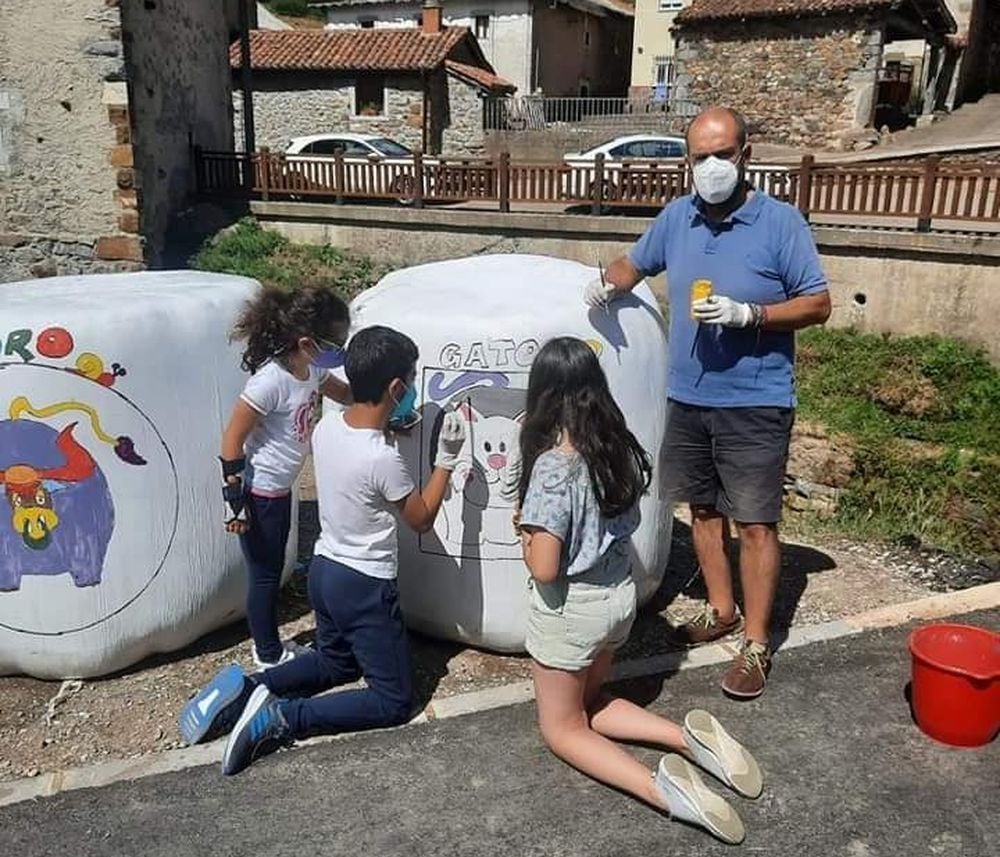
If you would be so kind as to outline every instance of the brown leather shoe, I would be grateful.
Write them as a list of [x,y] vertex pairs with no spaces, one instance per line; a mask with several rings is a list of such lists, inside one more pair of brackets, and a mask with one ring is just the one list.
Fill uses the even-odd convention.
[[739,699],[754,699],[763,693],[771,664],[771,656],[767,647],[755,641],[745,640],[742,648],[724,677],[721,684],[723,690],[727,695]]
[[733,618],[726,622],[721,621],[717,610],[706,602],[701,613],[683,624],[673,629],[672,639],[682,646],[691,647],[702,645],[719,639],[741,630],[743,625],[743,620],[738,608],[734,606]]

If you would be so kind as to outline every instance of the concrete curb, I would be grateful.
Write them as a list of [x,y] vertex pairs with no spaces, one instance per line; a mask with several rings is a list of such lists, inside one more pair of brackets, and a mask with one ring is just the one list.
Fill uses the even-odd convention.
[[[47,773],[39,776],[0,784],[0,807],[73,790],[103,786],[220,762],[224,747],[224,739],[209,744],[168,751],[127,760],[116,760],[91,766]],[[859,634],[865,631],[899,626],[916,619],[930,620],[986,609],[1000,608],[1000,581],[864,612],[845,619],[791,629],[779,648],[790,649]],[[523,680],[500,686],[431,701],[425,709],[402,728],[531,701],[533,697],[532,681]],[[738,643],[733,639],[702,647],[616,663],[612,675],[613,681],[699,668],[729,661],[738,653]],[[301,742],[296,746],[308,746],[351,738],[358,732],[335,736],[324,736]]]

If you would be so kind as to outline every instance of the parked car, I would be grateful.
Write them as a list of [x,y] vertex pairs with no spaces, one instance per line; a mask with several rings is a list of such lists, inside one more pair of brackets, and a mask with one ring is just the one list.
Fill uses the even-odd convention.
[[[313,191],[329,188],[333,192],[333,175],[328,161],[340,153],[348,167],[344,182],[350,187],[362,187],[371,195],[388,194],[405,204],[412,202],[415,189],[414,152],[404,145],[385,136],[349,133],[330,133],[293,138],[285,149],[285,173],[300,176]],[[359,183],[366,180],[358,175],[358,170],[350,170],[350,165],[377,164],[385,165],[386,169],[376,180],[376,185]],[[433,166],[438,162],[434,159],[424,159],[424,165]],[[371,179],[370,171],[365,178]]]
[[[611,203],[618,199],[657,195],[647,166],[682,167],[686,156],[686,143],[683,137],[664,135],[636,134],[619,137],[585,151],[565,155],[563,161],[567,168],[562,177],[561,185],[563,196],[568,199],[593,198],[595,193],[595,162],[598,154],[604,154],[604,168],[610,172],[603,177],[601,193],[603,199]],[[748,180],[757,188],[780,199],[787,198],[787,167],[774,165],[757,164],[751,161],[747,171]],[[632,166],[636,172],[629,172]]]
[[609,201],[621,198],[623,192],[633,192],[639,189],[622,187],[624,177],[620,171],[624,165],[634,163],[638,166],[665,163],[681,164],[686,153],[686,145],[683,137],[646,134],[634,134],[616,138],[584,151],[566,154],[562,160],[568,169],[562,175],[561,188],[565,198],[593,198],[596,191],[595,163],[598,155],[603,155],[605,169],[611,172],[602,179],[601,196]]

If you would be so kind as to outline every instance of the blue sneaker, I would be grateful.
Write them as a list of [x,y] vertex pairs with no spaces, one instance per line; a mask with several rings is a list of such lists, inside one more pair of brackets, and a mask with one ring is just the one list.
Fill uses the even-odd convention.
[[270,692],[265,685],[260,685],[253,692],[229,737],[222,760],[222,774],[233,775],[244,770],[256,759],[293,742],[288,725],[280,709],[280,700]]
[[181,736],[187,745],[194,745],[226,733],[231,729],[256,685],[245,677],[239,666],[231,664],[218,672],[185,706],[180,715],[178,725]]

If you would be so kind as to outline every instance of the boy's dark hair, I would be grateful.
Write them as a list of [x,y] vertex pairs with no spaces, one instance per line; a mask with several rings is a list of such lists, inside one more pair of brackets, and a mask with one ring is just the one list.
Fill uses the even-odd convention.
[[273,286],[264,286],[254,298],[246,303],[233,329],[232,336],[233,340],[245,340],[247,344],[242,356],[243,370],[254,373],[269,360],[280,357],[295,349],[300,338],[309,337],[342,342],[349,324],[349,308],[330,288],[322,286],[309,286],[288,290]]
[[520,502],[524,501],[535,462],[539,455],[558,444],[561,433],[566,431],[570,441],[586,462],[600,511],[608,519],[629,511],[647,491],[651,482],[652,468],[649,456],[627,426],[624,416],[610,393],[606,377],[594,352],[586,342],[574,337],[558,337],[548,342],[534,358],[529,375],[525,416],[521,431],[522,469],[519,490]]
[[405,381],[415,366],[419,353],[415,343],[406,335],[385,326],[371,326],[360,331],[352,337],[349,343],[345,363],[345,369],[354,402],[376,404],[381,400],[392,380],[398,378]]

